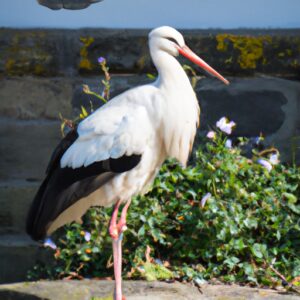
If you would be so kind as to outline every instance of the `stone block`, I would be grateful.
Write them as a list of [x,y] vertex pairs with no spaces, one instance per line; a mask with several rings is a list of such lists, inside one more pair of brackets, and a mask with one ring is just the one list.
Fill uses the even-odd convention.
[[[96,58],[101,56],[105,57],[112,73],[120,73],[124,74],[154,72],[154,67],[150,59],[147,41],[149,30],[129,29],[87,29],[73,30],[7,29],[0,29],[0,73],[7,75],[64,76],[83,74],[100,74],[100,68]],[[187,44],[198,54],[210,64],[223,74],[234,76],[240,75],[252,76],[261,73],[289,78],[299,78],[300,74],[299,29],[289,30],[182,30]],[[183,58],[182,62],[187,62]]]
[[[96,109],[104,103],[95,96],[84,93],[82,88],[83,84],[87,84],[89,86],[90,90],[96,92],[101,95],[103,90],[103,86],[101,82],[103,78],[101,75],[97,77],[93,77],[76,79],[74,86],[72,100],[73,113],[78,114],[81,109],[81,106],[84,106],[90,113],[91,108]],[[152,81],[145,75],[113,75],[110,83],[111,85],[110,94],[112,98],[131,88],[141,85],[149,83]]]
[[18,181],[14,181],[10,181],[0,182],[0,205],[1,209],[0,214],[0,235],[2,234],[25,233],[25,225],[28,209],[38,188],[39,184],[38,182],[33,183],[31,182],[16,180]]
[[[35,264],[39,261],[46,262],[50,260],[49,252],[42,248],[38,246],[38,243],[34,242],[28,237],[24,235],[0,235],[0,283],[5,283],[23,281],[27,280],[27,272],[33,268]],[[3,297],[2,295],[1,299],[8,299]]]
[[21,179],[29,181],[36,181],[41,180],[44,176],[47,165],[53,150],[61,139],[60,128],[60,122],[56,121],[45,121],[41,120],[31,121],[20,121],[12,119],[8,119],[0,118],[0,154],[1,158],[0,163],[0,180],[17,179]]
[[[232,76],[243,75],[252,76],[258,73],[286,76],[300,77],[300,58],[299,49],[300,43],[298,30],[182,30],[187,45],[210,64],[223,74]],[[149,30],[104,30],[100,31],[91,29],[91,30],[80,31],[80,54],[78,66],[80,74],[96,74],[99,68],[97,61],[97,57],[101,56],[105,57],[112,71],[117,73],[140,72],[154,72],[154,67],[151,62],[148,48],[147,37]],[[179,58],[184,64],[188,60]],[[203,72],[199,67],[194,68],[200,72]]]
[[300,132],[299,128],[300,122],[300,82],[275,78],[258,77],[256,78],[228,78],[232,82],[228,87],[214,80],[204,79],[198,85],[196,90],[202,111],[201,116],[201,131],[206,130],[215,125],[216,121],[225,116],[237,123],[236,129],[233,133],[233,136],[239,136],[254,137],[259,136],[261,132],[266,138],[266,143],[270,145],[274,145],[280,150],[282,161],[291,161],[293,156],[296,155],[297,160],[300,161],[300,154],[297,149],[293,149],[292,144],[293,140],[300,137]]
[[[177,281],[170,283],[153,281],[155,282],[135,281],[123,281],[123,288],[124,296],[129,300],[194,300],[198,299],[205,300],[219,300],[223,299],[232,300],[262,300],[266,299],[281,300],[296,300],[300,298],[297,294],[287,293],[279,288],[275,289],[261,288],[252,288],[247,286],[218,284],[201,284],[200,288],[190,283],[180,283]],[[61,280],[59,281],[42,281],[27,283],[6,284],[0,285],[0,298],[7,300],[40,300],[44,299],[51,300],[64,300],[68,299],[77,300],[89,300],[95,297],[97,299],[112,299],[114,282],[106,280]]]
[[0,80],[0,116],[24,119],[38,119],[42,118],[47,119],[59,119],[59,113],[66,117],[71,116],[71,107],[72,85],[71,80],[62,78],[40,79],[41,78],[24,77],[20,78],[17,77],[13,78],[8,78]]
[[62,74],[67,74],[71,72],[72,65],[75,60],[76,55],[73,50],[72,40],[73,42],[72,34],[66,31],[54,30],[44,30],[38,29],[34,30],[10,29],[0,29],[0,74],[4,74],[10,76],[15,76],[32,75],[41,77],[56,76]]

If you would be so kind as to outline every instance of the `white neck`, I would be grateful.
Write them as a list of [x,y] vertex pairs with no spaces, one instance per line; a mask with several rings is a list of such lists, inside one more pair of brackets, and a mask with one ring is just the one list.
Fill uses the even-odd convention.
[[153,62],[158,72],[158,78],[156,83],[159,87],[180,86],[186,86],[191,87],[190,82],[185,72],[180,64],[175,57],[164,51],[156,49],[150,51]]

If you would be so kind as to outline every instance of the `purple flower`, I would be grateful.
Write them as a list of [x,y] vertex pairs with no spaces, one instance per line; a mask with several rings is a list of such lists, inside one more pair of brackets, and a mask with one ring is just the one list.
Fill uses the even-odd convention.
[[229,135],[230,133],[231,135],[232,131],[233,127],[237,124],[236,123],[232,121],[228,122],[230,121],[225,117],[222,117],[218,122],[217,120],[216,126],[223,132]]
[[42,244],[46,247],[49,247],[53,249],[54,250],[58,249],[57,248],[56,244],[52,241],[50,237],[48,239],[47,237],[44,241],[44,244]]
[[214,131],[209,131],[206,136],[207,138],[211,139],[215,139],[216,137],[216,132]]
[[273,165],[277,165],[279,163],[278,154],[277,153],[275,154],[271,154],[269,158],[270,163]]
[[272,169],[272,164],[268,161],[264,159],[258,159],[257,162],[270,172]]
[[208,193],[204,195],[201,200],[200,205],[202,208],[204,207],[208,199],[212,196],[211,193]]
[[156,264],[161,265],[163,265],[163,263],[160,259],[156,259],[154,260]]
[[91,233],[86,231],[84,234],[84,238],[88,243],[90,241],[91,237]]
[[257,146],[258,145],[264,140],[263,136],[258,136],[260,137],[256,137],[254,140],[254,142]]
[[98,63],[101,64],[102,64],[107,60],[103,57],[99,57],[98,59]]
[[225,143],[225,147],[231,149],[232,147],[232,140],[231,139],[227,139]]

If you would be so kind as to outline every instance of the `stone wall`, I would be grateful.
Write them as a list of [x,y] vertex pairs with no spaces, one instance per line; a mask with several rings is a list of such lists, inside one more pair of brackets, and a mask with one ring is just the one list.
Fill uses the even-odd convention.
[[[97,63],[97,57],[106,56],[112,76],[112,94],[115,95],[133,86],[149,82],[146,72],[155,73],[148,54],[147,41],[147,30],[30,30],[0,29],[0,207],[0,281],[5,282],[25,279],[26,270],[39,258],[43,258],[44,254],[37,246],[26,237],[24,230],[24,222],[28,207],[37,188],[44,175],[45,167],[53,149],[60,139],[60,129],[59,112],[65,117],[70,117],[84,104],[88,109],[91,100],[96,107],[99,102],[82,93],[82,84],[87,83],[93,89],[99,88],[101,72]],[[300,125],[299,113],[300,107],[300,30],[219,31],[209,30],[183,31],[188,45],[231,81],[231,86],[226,86],[214,79],[204,77],[199,83],[196,89],[202,110],[200,136],[222,116],[227,116],[237,122],[236,135],[257,136],[261,132],[266,135],[267,141],[281,149],[283,161],[290,161],[293,153],[291,143],[299,147]]]

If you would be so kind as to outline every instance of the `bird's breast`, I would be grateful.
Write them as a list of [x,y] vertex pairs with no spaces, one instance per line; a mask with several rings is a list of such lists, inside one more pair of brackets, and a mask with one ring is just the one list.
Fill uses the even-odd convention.
[[185,90],[177,89],[175,93],[170,93],[167,97],[167,106],[166,113],[163,120],[164,136],[165,147],[168,156],[175,158],[184,166],[186,165],[194,140],[198,123],[199,123],[199,116],[200,110],[197,99],[193,90],[191,89]]

